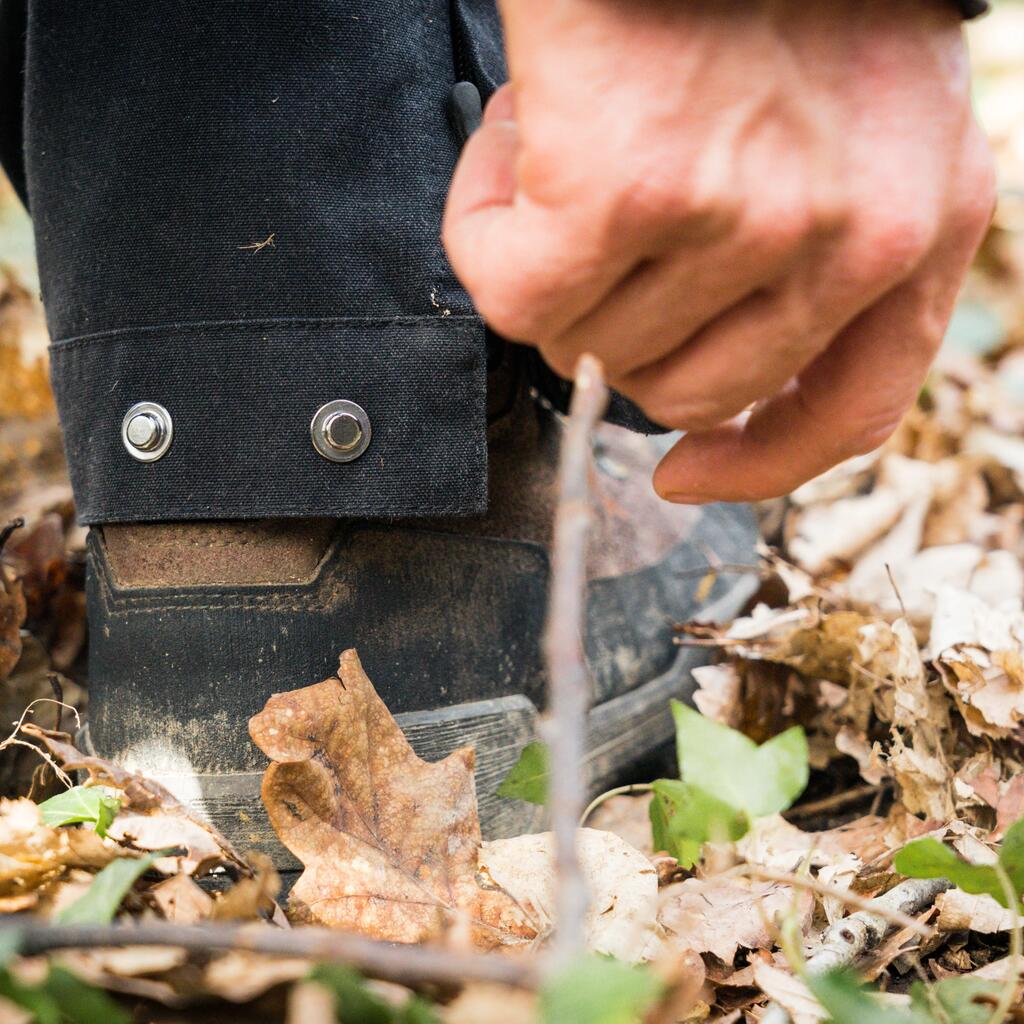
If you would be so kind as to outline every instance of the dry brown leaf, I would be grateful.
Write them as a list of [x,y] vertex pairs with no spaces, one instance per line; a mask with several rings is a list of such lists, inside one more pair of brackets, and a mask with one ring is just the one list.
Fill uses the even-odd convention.
[[271,957],[243,950],[233,950],[211,961],[204,973],[203,984],[204,991],[235,1003],[245,1003],[278,985],[299,980],[309,974],[312,964],[309,960],[293,957]]
[[60,878],[66,869],[85,867],[95,869],[101,868],[122,853],[112,844],[106,843],[91,831],[52,828],[42,822],[38,805],[27,799],[0,800],[0,896],[22,902],[21,909],[34,904],[35,899],[25,903],[25,897],[46,883]]
[[216,920],[254,920],[266,915],[273,914],[277,906],[276,901],[280,888],[280,878],[269,857],[254,850],[247,857],[255,873],[253,877],[243,878],[221,894],[213,906],[211,916]]
[[213,907],[213,899],[187,874],[177,874],[151,887],[147,892],[147,897],[167,921],[183,924],[192,924],[208,919]]
[[503,891],[482,888],[476,878],[480,833],[473,776],[474,751],[463,747],[438,763],[427,763],[416,755],[363,671],[354,650],[342,653],[338,675],[315,685],[271,697],[263,711],[249,720],[252,739],[273,762],[265,773],[261,794],[278,837],[306,867],[292,891],[291,908],[298,919],[357,931],[389,941],[418,942],[435,938],[459,919],[470,921],[475,942],[484,947],[531,939],[537,934],[523,910]]
[[1003,907],[994,899],[987,894],[973,895],[958,889],[952,889],[937,896],[936,905],[939,909],[939,916],[935,926],[941,931],[973,931],[985,934],[991,934],[1010,931],[1015,925],[1016,918],[1013,912]]
[[43,729],[33,724],[27,724],[21,728],[25,734],[41,741],[67,771],[85,770],[93,782],[104,784],[120,791],[123,808],[108,831],[109,835],[138,849],[150,851],[178,847],[186,848],[183,856],[161,858],[155,865],[170,874],[181,869],[189,874],[200,873],[219,865],[225,865],[248,876],[253,871],[246,861],[214,826],[202,820],[185,807],[161,784],[99,757],[82,754],[69,741],[67,735]]
[[21,584],[8,569],[0,565],[0,681],[4,681],[13,670],[21,655],[22,646],[20,634],[20,629],[26,618],[26,605]]
[[774,945],[773,924],[779,916],[789,914],[794,908],[805,926],[813,910],[812,894],[772,883],[745,882],[716,876],[707,879],[691,878],[663,890],[659,920],[671,937],[671,944],[681,949],[712,953],[727,964],[732,963],[738,949],[769,949]]
[[754,981],[768,997],[788,1011],[793,1024],[816,1024],[826,1018],[825,1012],[809,990],[804,982],[791,973],[759,960],[755,960],[752,966]]

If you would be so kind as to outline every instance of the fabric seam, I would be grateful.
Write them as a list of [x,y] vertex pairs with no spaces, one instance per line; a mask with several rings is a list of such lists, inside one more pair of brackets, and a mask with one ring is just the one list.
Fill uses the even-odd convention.
[[378,317],[296,317],[169,322],[153,325],[119,328],[56,339],[51,342],[49,351],[54,352],[100,342],[117,340],[124,336],[172,331],[203,331],[226,330],[248,327],[294,327],[339,326],[384,327],[394,325],[430,323],[442,324],[456,322],[460,325],[480,323],[482,318],[469,314],[452,314],[445,316],[437,315]]

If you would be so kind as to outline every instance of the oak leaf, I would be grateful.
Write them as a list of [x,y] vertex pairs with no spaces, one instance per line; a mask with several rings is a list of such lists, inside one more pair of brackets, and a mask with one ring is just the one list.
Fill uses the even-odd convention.
[[477,879],[477,860],[481,839],[473,777],[473,748],[460,748],[438,763],[428,763],[417,757],[365,674],[354,649],[342,653],[338,674],[315,685],[271,696],[264,709],[248,722],[253,741],[272,761],[263,779],[262,798],[278,837],[306,867],[292,891],[291,911],[299,920],[358,931],[383,940],[411,943],[436,938],[449,924],[469,923],[475,944],[486,947],[532,939],[537,932],[522,908],[499,887],[485,888]]

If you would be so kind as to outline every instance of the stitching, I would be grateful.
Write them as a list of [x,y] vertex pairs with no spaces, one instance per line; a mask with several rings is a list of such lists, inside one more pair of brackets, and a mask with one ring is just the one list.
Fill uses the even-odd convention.
[[439,315],[419,316],[361,317],[284,317],[276,318],[170,322],[145,326],[117,328],[52,340],[50,350],[63,350],[102,341],[115,340],[120,336],[173,331],[192,331],[200,329],[204,331],[225,330],[253,327],[294,327],[337,326],[341,327],[402,325],[409,324],[446,324],[456,321],[461,325],[482,323],[479,317],[471,314],[456,314],[443,317]]

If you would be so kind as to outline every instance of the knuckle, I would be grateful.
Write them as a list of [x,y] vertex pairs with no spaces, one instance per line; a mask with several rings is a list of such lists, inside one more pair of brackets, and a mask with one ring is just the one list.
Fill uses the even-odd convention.
[[997,189],[995,165],[991,153],[986,145],[983,152],[974,159],[962,178],[953,215],[952,229],[978,238],[989,225],[996,205]]
[[854,252],[852,271],[855,275],[871,283],[894,282],[908,277],[927,252],[933,241],[936,226],[933,218],[919,211],[888,207],[864,217],[859,232],[859,240]]
[[740,221],[741,205],[739,199],[723,190],[703,191],[693,188],[683,175],[670,176],[662,172],[651,173],[638,172],[626,175],[618,190],[618,196],[610,220],[614,230],[626,229],[656,230],[659,234],[669,231],[676,235],[681,232],[697,241],[709,241],[732,232]]

